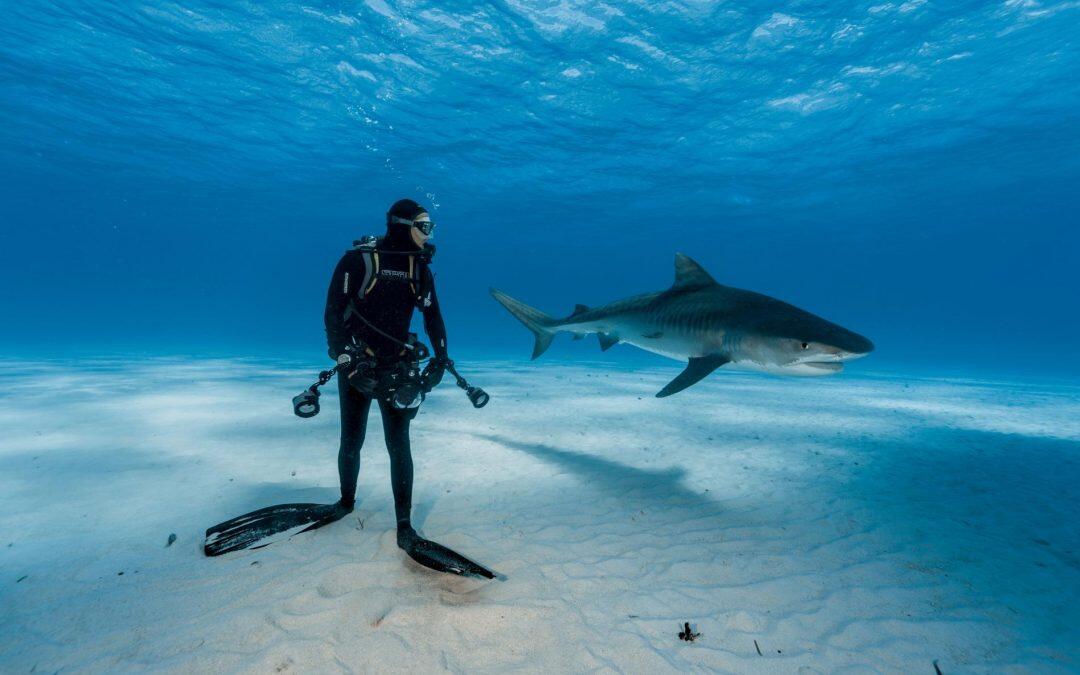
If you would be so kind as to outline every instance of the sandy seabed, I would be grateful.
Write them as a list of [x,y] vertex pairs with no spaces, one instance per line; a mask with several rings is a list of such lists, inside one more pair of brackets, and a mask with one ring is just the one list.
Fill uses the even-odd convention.
[[[310,421],[292,416],[290,398],[313,380],[312,370],[274,361],[145,359],[44,365],[10,361],[0,363],[0,672],[316,672],[699,671],[814,673],[863,672],[1076,672],[1080,667],[1080,387],[1058,384],[852,375],[806,380],[721,372],[676,397],[652,398],[679,368],[628,371],[590,365],[459,363],[465,374],[493,395],[490,406],[478,411],[448,382],[429,399],[413,427],[416,474],[414,521],[421,532],[500,572],[502,580],[485,582],[438,574],[417,566],[396,548],[386,454],[376,413],[363,454],[358,510],[342,521],[262,549],[208,559],[201,552],[203,529],[229,517],[274,503],[336,500],[337,403],[333,385],[326,388],[323,413]],[[676,637],[685,621],[702,635],[691,644]]]

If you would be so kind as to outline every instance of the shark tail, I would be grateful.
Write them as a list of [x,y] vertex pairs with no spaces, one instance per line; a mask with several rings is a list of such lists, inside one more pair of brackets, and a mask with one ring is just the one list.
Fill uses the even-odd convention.
[[556,334],[550,328],[555,322],[554,318],[513,298],[493,287],[490,291],[491,295],[530,330],[534,333],[535,341],[532,357],[534,360],[547,350]]

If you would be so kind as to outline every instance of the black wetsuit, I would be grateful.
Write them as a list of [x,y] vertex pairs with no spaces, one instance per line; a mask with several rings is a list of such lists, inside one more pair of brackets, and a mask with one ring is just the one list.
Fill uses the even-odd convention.
[[[365,276],[364,258],[356,249],[346,253],[336,267],[329,286],[324,317],[330,357],[337,358],[354,338],[374,351],[379,365],[391,364],[407,357],[401,345],[381,335],[378,330],[406,343],[414,310],[418,305],[423,314],[425,328],[437,358],[446,358],[446,332],[435,291],[433,274],[424,264],[420,283],[411,283],[405,274],[409,270],[410,256],[394,255],[388,252],[420,252],[410,237],[408,228],[393,225],[375,248],[379,253],[379,269],[367,294],[362,297],[360,287]],[[395,502],[395,513],[399,529],[410,529],[413,471],[409,434],[409,426],[418,409],[396,409],[379,399],[386,444],[391,462],[391,478]],[[351,507],[355,497],[360,451],[364,441],[371,399],[351,386],[346,377],[338,377],[341,412],[341,432],[338,462],[342,502]]]
[[[414,245],[407,227],[392,229],[374,248],[366,243],[346,253],[335,270],[327,295],[325,322],[330,356],[336,360],[348,344],[357,346],[365,361],[375,356],[375,377],[383,367],[400,372],[401,360],[413,361],[411,351],[404,348],[414,308],[420,307],[435,356],[424,371],[424,387],[437,385],[443,368],[453,369],[446,356],[445,330],[434,288],[434,279],[426,264],[434,250],[420,250]],[[364,441],[372,398],[353,386],[343,373],[338,378],[341,408],[341,439],[338,461],[342,499],[334,504],[293,503],[270,506],[231,519],[207,529],[203,549],[208,557],[265,546],[283,533],[303,533],[340,520],[353,511],[361,447]],[[397,545],[415,562],[435,571],[493,580],[497,573],[417,533],[410,523],[413,471],[408,429],[417,409],[398,409],[383,400],[384,393],[378,397],[391,464],[391,475],[397,523]],[[388,218],[405,219],[411,226],[421,209],[414,201],[402,200],[391,207]],[[419,255],[393,255],[394,251]]]

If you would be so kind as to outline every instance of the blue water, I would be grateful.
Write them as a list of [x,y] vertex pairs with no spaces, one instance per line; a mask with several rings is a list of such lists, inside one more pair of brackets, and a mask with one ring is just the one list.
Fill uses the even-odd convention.
[[[707,3],[451,2],[172,3],[32,2],[5,4],[0,39],[0,345],[7,354],[249,353],[323,357],[321,314],[326,283],[339,254],[359,235],[381,231],[384,209],[401,196],[429,204],[438,223],[438,282],[454,355],[528,357],[532,338],[486,294],[493,285],[554,314],[670,284],[673,253],[686,251],[724,283],[778,296],[873,338],[879,349],[855,368],[950,372],[1019,372],[1057,376],[1079,373],[1080,203],[1080,9],[1072,1]],[[546,359],[599,358],[595,344],[561,341]],[[639,359],[622,346],[605,358]]]

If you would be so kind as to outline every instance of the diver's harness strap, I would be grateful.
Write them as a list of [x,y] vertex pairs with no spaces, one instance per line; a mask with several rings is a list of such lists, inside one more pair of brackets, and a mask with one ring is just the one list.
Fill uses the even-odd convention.
[[[351,305],[346,311],[346,320],[349,316],[354,315],[375,332],[390,341],[403,347],[404,350],[399,355],[410,353],[416,354],[417,344],[424,349],[424,355],[416,357],[419,359],[427,358],[427,350],[426,346],[418,342],[414,333],[409,333],[410,339],[407,341],[402,341],[390,335],[379,328],[354,309]],[[368,346],[364,345],[363,347],[369,355],[374,356],[374,352]],[[352,339],[355,346],[359,344],[354,336]]]
[[[364,265],[364,272],[360,287],[349,301],[344,312],[344,321],[354,316],[379,335],[402,348],[398,356],[408,357],[389,364],[380,364],[373,350],[354,336],[345,348],[351,359],[319,374],[318,381],[293,399],[295,414],[303,418],[315,416],[319,411],[319,387],[325,385],[336,373],[347,377],[350,385],[366,395],[386,401],[396,408],[408,409],[418,407],[425,397],[441,380],[443,369],[448,370],[476,408],[485,407],[490,397],[484,390],[471,386],[456,370],[453,361],[441,357],[429,362],[421,374],[418,363],[429,358],[430,352],[414,333],[409,333],[405,342],[379,328],[357,310],[354,301],[363,302],[379,280],[380,256],[409,256],[406,276],[418,307],[424,309],[432,304],[427,268],[435,252],[434,246],[427,244],[418,251],[379,251],[381,239],[372,235],[355,241],[353,251],[360,252]],[[350,278],[346,271],[342,291],[350,296]]]
[[[408,258],[408,269],[403,279],[408,281],[418,308],[423,309],[430,306],[432,302],[428,279],[427,269],[435,253],[435,246],[426,242],[421,250],[413,251],[397,251],[379,250],[378,246],[383,239],[372,235],[368,235],[354,241],[353,250],[359,252],[364,264],[364,274],[356,296],[362,302],[380,280],[381,257],[398,257],[403,256]],[[345,293],[349,292],[346,284]]]
[[408,256],[408,271],[403,279],[408,281],[417,307],[422,310],[432,305],[432,294],[427,269],[435,252],[434,245],[425,244],[423,249],[415,251],[379,251],[378,246],[382,239],[371,234],[355,241],[352,251],[360,253],[364,267],[363,277],[360,286],[354,293],[350,294],[350,280],[347,272],[342,291],[350,296],[343,314],[343,321],[347,321],[354,316],[377,334],[404,348],[399,355],[404,356],[413,352],[412,340],[408,343],[390,335],[372,322],[357,309],[357,303],[363,303],[368,295],[378,282],[382,256]]

